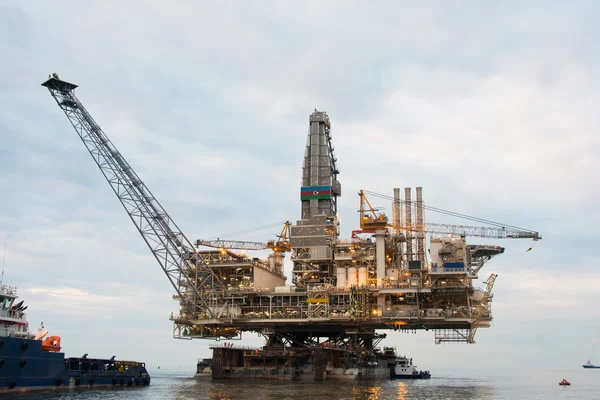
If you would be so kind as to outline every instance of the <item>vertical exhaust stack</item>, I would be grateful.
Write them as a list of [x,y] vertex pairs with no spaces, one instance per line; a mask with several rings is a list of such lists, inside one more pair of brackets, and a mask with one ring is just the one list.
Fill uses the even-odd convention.
[[394,245],[394,250],[392,263],[395,268],[401,268],[403,261],[403,245],[402,241],[403,237],[402,222],[402,205],[400,197],[400,188],[393,188],[394,195],[393,212],[393,238],[392,242]]
[[422,187],[416,187],[416,222],[418,231],[417,232],[417,260],[421,261],[421,263],[425,263],[424,235],[423,207],[422,192]]
[[412,214],[411,191],[411,187],[407,187],[405,190],[405,200],[406,208],[405,212],[406,220],[406,248],[407,264],[408,266],[408,261],[413,261],[413,256],[412,239],[413,237],[411,228],[412,222]]
[[401,214],[402,212],[400,200],[400,188],[393,188],[394,195],[393,212],[393,236],[398,237],[401,232]]

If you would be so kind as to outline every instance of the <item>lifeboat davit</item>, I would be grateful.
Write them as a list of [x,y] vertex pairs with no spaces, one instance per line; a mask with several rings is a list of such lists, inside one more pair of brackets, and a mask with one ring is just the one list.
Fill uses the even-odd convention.
[[60,345],[61,339],[59,336],[51,336],[42,341],[42,345],[41,346],[42,351],[52,352],[56,352],[60,351],[61,347]]
[[559,381],[559,385],[564,386],[569,386],[571,385],[570,382],[568,382],[564,377],[563,379],[560,383]]

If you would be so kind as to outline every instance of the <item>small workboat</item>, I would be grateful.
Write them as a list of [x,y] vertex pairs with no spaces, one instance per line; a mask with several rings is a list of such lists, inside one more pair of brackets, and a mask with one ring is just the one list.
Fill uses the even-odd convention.
[[417,370],[417,366],[412,364],[412,358],[408,358],[405,356],[399,356],[395,358],[393,366],[390,369],[390,379],[430,379],[431,375],[429,371],[421,371]]

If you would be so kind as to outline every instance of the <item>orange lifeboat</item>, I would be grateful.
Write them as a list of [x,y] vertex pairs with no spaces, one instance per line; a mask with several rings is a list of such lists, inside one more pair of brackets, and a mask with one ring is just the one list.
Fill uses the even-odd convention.
[[570,382],[568,382],[564,377],[563,379],[560,383],[559,381],[559,385],[564,386],[569,386],[571,385]]
[[60,345],[61,339],[59,336],[50,336],[42,341],[42,343],[41,347],[42,351],[51,352],[56,352],[60,351],[61,347]]

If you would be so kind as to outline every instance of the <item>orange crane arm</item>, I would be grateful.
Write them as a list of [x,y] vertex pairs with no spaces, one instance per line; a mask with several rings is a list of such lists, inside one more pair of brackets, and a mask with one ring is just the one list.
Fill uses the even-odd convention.
[[[388,218],[383,213],[377,214],[375,210],[371,205],[366,195],[363,190],[359,190],[360,202],[360,207],[359,211],[360,215],[360,223],[361,229],[365,230],[372,229],[385,229],[388,225]],[[372,214],[372,218],[368,215],[364,214]]]
[[233,240],[202,240],[200,239],[196,241],[196,246],[202,246],[218,248],[245,250],[258,250],[271,249],[277,252],[290,252],[289,233],[289,228],[291,224],[289,221],[286,221],[278,237],[277,241],[271,240],[265,243],[263,242],[243,241]]

